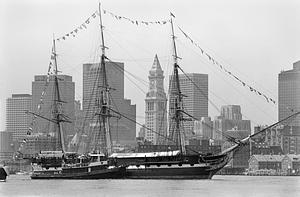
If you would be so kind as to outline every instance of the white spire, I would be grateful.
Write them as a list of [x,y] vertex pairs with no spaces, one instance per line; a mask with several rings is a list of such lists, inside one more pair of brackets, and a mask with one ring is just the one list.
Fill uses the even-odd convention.
[[152,67],[151,66],[151,71],[158,71],[156,70],[162,71],[162,69],[159,62],[157,54],[156,54],[154,58],[154,61]]

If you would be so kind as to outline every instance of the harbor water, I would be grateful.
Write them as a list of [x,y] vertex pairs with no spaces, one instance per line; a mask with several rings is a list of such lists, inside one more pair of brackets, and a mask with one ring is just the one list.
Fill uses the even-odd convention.
[[300,177],[294,176],[226,176],[216,175],[210,180],[130,180],[126,179],[116,180],[31,180],[29,175],[10,175],[6,182],[0,182],[0,197],[11,196],[31,196],[81,196],[85,197],[98,196],[161,196],[165,197],[186,196],[207,196],[211,197],[228,196],[233,197],[238,196],[249,197],[247,196],[260,197],[269,197],[286,196],[293,197],[300,196]]

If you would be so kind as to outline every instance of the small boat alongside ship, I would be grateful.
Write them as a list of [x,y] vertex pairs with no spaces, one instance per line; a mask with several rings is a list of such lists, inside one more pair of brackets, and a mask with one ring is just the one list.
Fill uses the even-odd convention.
[[0,166],[0,180],[1,182],[5,182],[7,177],[9,174],[9,172],[7,166]]

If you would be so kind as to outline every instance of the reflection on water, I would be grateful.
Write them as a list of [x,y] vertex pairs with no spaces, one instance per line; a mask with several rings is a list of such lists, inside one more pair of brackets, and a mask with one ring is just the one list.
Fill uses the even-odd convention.
[[282,196],[300,196],[300,177],[287,177],[265,176],[214,176],[212,180],[130,180],[126,179],[118,180],[31,180],[28,175],[12,175],[8,177],[7,182],[0,183],[0,196],[83,196],[87,197],[94,196],[169,196],[173,197],[178,196],[210,196],[214,197],[223,196],[231,196],[229,197],[241,196],[245,197],[250,196],[269,196],[273,197]]

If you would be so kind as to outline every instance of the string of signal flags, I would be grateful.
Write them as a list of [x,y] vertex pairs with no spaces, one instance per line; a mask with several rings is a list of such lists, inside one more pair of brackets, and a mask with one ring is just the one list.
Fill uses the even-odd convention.
[[230,71],[225,67],[219,63],[209,54],[197,43],[186,33],[178,26],[177,26],[178,28],[185,37],[195,46],[200,50],[201,54],[206,56],[207,58],[212,64],[217,66],[223,71],[232,77],[245,87],[249,88],[250,91],[255,93],[260,96],[264,97],[267,102],[270,103],[276,104],[276,101],[273,99],[269,97],[260,91],[257,90],[243,81],[238,77]]
[[[130,18],[118,15],[115,14],[109,11],[102,9],[103,13],[109,15],[117,20],[124,20],[128,22],[137,26],[140,25],[147,25],[145,26],[152,25],[163,25],[167,24],[168,20],[164,20],[148,21],[138,20],[130,19]],[[89,24],[98,16],[99,16],[99,11],[96,11],[91,15],[79,26],[72,31],[56,39],[58,41],[67,40],[67,39],[72,37],[76,37],[76,34],[83,30],[87,29]]]
[[[262,96],[267,101],[265,102],[276,104],[276,101],[260,91],[259,91],[246,83],[217,61],[216,61],[214,57],[208,53],[196,42],[185,32],[184,33],[183,29],[178,26],[177,26],[180,31],[185,37],[187,39],[195,46],[199,49],[202,55],[206,56],[209,61],[214,65],[218,66],[222,71],[229,75],[234,79],[239,82],[242,86],[246,87],[252,92],[258,95],[258,96]],[[107,10],[103,9],[102,8],[103,14],[108,15],[117,20],[124,20],[132,24],[137,26],[142,25],[148,26],[149,25],[164,25],[171,21],[169,20],[163,20],[149,21],[137,20],[115,14]],[[99,17],[99,11],[95,11],[79,26],[72,31],[56,39],[57,41],[61,41],[66,40],[72,37],[75,37],[77,33],[88,28],[88,26],[98,15]],[[175,17],[171,12],[171,16],[175,18]]]

